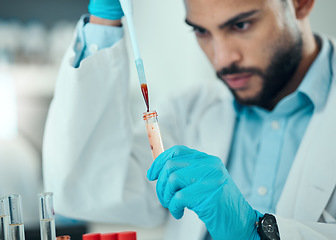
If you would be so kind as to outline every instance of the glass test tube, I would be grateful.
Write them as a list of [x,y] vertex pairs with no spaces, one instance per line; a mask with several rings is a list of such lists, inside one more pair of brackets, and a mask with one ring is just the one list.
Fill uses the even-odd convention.
[[55,216],[53,204],[53,193],[49,192],[45,193],[41,193],[38,195],[39,199],[40,227],[40,232],[41,240],[56,240],[55,218]]
[[10,215],[9,228],[10,236],[11,240],[23,240],[25,239],[24,230],[23,218],[22,213],[22,209],[21,196],[19,195],[10,195],[9,197],[8,195],[9,207],[9,217]]
[[157,112],[155,111],[149,111],[151,112],[147,112],[143,113],[143,118],[146,124],[146,125],[148,136],[149,141],[153,156],[154,160],[155,160],[158,155],[164,151],[161,135],[158,123]]
[[5,197],[0,198],[0,240],[8,240],[9,238],[9,207],[8,198],[7,196]]

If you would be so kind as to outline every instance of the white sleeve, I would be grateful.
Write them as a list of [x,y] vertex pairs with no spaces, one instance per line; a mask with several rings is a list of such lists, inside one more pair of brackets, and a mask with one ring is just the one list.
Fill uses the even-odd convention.
[[156,226],[162,224],[167,216],[167,210],[162,207],[157,199],[155,189],[155,183],[147,180],[146,173],[152,162],[152,158],[145,127],[134,133],[130,121],[128,101],[128,60],[124,38],[112,46],[101,50],[83,60],[78,68],[71,67],[75,53],[73,49],[69,48],[63,60],[56,84],[55,93],[48,115],[44,137],[43,156],[43,169],[45,190],[54,192],[55,211],[69,217],[98,222],[134,224],[140,226]]
[[276,218],[280,234],[280,240],[310,240],[312,239],[317,240],[332,240],[336,239],[336,224],[326,223],[310,222],[298,221],[291,219],[276,216]]
[[82,60],[99,50],[110,47],[121,39],[124,35],[124,31],[123,27],[107,26],[108,25],[93,24],[89,22],[90,14],[82,15],[76,26],[74,44],[73,42],[73,47],[75,54],[75,56],[73,60],[72,65],[77,68]]

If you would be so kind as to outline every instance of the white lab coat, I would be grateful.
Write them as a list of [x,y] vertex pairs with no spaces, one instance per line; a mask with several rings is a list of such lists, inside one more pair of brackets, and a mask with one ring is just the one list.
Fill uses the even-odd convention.
[[[100,51],[82,61],[81,65],[77,70],[71,66],[74,53],[69,47],[62,64],[47,122],[44,141],[44,177],[46,191],[54,191],[56,211],[64,215],[96,222],[133,224],[147,227],[151,227],[166,223],[165,240],[202,239],[205,230],[204,225],[195,214],[187,210],[184,217],[177,221],[161,206],[156,197],[155,184],[146,180],[146,173],[152,162],[152,158],[144,124],[139,118],[141,126],[133,127],[129,116],[128,77],[128,62],[124,38],[112,47]],[[336,75],[334,74],[330,93],[326,106],[312,117],[295,159],[282,194],[276,209],[276,215],[282,240],[297,239],[336,239],[336,196],[335,192],[336,180]],[[223,84],[217,81],[210,84],[191,89],[181,97],[177,96],[158,107],[159,121],[165,149],[177,144],[182,144],[220,157],[225,163],[229,152],[235,121],[235,115],[232,105],[232,99]],[[336,53],[333,58],[333,72],[336,72]],[[320,220],[331,224],[316,222]]]

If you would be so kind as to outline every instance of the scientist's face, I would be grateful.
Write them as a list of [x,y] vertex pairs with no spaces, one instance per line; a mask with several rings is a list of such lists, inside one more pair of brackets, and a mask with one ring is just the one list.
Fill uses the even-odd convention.
[[282,0],[185,0],[187,13],[186,22],[193,27],[199,44],[216,70],[218,76],[230,89],[238,102],[247,105],[257,105],[271,110],[276,104],[275,99],[291,80],[300,63],[302,56],[302,38],[295,18],[295,14],[290,5]]

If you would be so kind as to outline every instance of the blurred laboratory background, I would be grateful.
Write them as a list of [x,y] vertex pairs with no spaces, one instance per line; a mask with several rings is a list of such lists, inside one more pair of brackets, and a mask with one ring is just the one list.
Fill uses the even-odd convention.
[[[53,96],[54,85],[61,60],[66,48],[70,46],[76,23],[80,16],[87,12],[87,5],[90,0],[1,0],[0,5],[0,159],[1,163],[0,178],[0,196],[16,193],[22,196],[25,224],[28,239],[37,238],[39,224],[37,194],[43,191],[41,168],[43,132],[49,106]],[[213,70],[198,46],[191,29],[184,24],[185,14],[183,0],[164,1],[160,0],[137,0],[133,2],[135,22],[141,52],[145,67],[150,96],[151,105],[158,110],[160,101],[175,90],[177,85],[180,89],[205,81],[215,81],[216,77]],[[336,29],[334,25],[336,21],[336,0],[317,0],[311,18],[313,30],[336,38]],[[131,65],[131,83],[132,111],[134,121],[140,120],[145,107],[138,84],[133,60],[132,51],[129,51]],[[64,230],[79,233],[92,230],[87,224],[79,221],[58,216],[56,223],[59,230],[58,235],[64,232],[63,226],[72,226],[72,230]],[[163,229],[151,229],[151,234],[144,235],[143,239],[157,239]],[[118,226],[120,231],[128,228],[124,226]],[[108,232],[110,226],[105,226]]]

